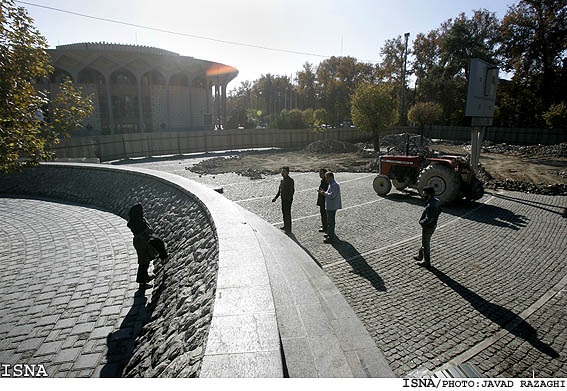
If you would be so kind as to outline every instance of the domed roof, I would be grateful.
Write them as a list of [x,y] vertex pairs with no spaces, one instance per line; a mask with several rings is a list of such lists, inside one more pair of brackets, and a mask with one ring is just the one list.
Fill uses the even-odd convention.
[[177,53],[158,48],[140,45],[118,44],[103,42],[86,42],[82,43],[76,43],[56,46],[56,50],[82,50],[105,51],[112,51],[129,52],[159,55],[178,56],[180,55]]

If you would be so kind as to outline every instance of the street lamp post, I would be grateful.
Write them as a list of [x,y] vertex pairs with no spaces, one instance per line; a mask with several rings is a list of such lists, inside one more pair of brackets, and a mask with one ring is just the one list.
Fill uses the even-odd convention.
[[408,39],[410,34],[409,32],[404,34],[405,40],[405,44],[403,64],[402,71],[402,85],[401,98],[400,121],[400,125],[404,126],[407,125],[407,120],[405,110],[405,106],[406,84],[406,73],[407,55]]

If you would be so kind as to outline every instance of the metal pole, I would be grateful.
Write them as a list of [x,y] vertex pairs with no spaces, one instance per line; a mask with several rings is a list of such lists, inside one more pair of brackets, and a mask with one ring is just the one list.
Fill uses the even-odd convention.
[[407,56],[407,52],[408,40],[410,33],[404,33],[405,40],[405,44],[403,64],[402,71],[402,85],[401,98],[400,121],[400,125],[405,126],[407,121],[406,122],[405,107],[405,101],[406,79],[406,74]]
[[486,127],[473,127],[471,133],[471,166],[475,171],[478,167],[480,158],[481,144],[485,133]]

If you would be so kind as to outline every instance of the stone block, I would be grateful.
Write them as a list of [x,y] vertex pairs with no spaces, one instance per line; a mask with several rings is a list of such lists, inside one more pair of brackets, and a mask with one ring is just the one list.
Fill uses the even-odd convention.
[[336,336],[332,334],[328,334],[326,335],[309,336],[308,339],[309,343],[319,375],[319,377],[352,377],[353,374],[338,340]]
[[283,377],[283,372],[280,351],[279,350],[251,353],[231,354],[207,355],[203,358],[200,375],[201,378],[279,378]]
[[259,313],[274,313],[274,305],[271,294],[271,290],[269,285],[217,289],[215,301],[215,315],[220,316]]
[[310,348],[308,338],[282,338],[281,342],[286,365],[288,372],[290,378],[313,378],[320,377],[316,367],[313,355]]
[[72,348],[68,349],[64,349],[60,351],[56,355],[54,359],[53,358],[53,363],[67,363],[74,362],[77,358],[81,350],[81,348]]
[[275,314],[253,314],[249,315],[219,316],[213,318],[209,331],[209,335],[206,348],[206,355],[212,355],[275,350],[279,350],[279,338]]
[[75,370],[90,369],[94,370],[99,362],[102,356],[100,353],[94,353],[90,354],[86,354],[80,355],[78,359],[74,362],[73,369]]

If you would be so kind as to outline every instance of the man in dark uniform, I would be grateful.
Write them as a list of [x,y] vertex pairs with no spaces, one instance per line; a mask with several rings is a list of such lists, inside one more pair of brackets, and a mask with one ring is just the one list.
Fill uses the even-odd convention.
[[281,229],[285,231],[287,234],[291,234],[291,206],[293,201],[294,187],[294,183],[293,179],[289,175],[289,167],[282,167],[281,174],[283,178],[280,183],[278,191],[276,195],[272,200],[274,203],[281,194],[282,206],[282,210],[284,225]]
[[434,197],[435,191],[433,187],[428,187],[423,189],[423,196],[426,202],[425,208],[422,214],[419,222],[422,227],[422,245],[417,256],[414,257],[418,266],[427,267],[427,268],[431,266],[430,257],[430,242],[437,225],[438,218],[441,212],[440,200],[438,198]]
[[[327,222],[327,216],[325,206],[325,197],[322,193],[318,193],[317,204],[320,208],[321,222],[321,228],[318,232],[327,232],[328,225]],[[321,179],[321,182],[319,186],[319,190],[326,192],[329,185],[325,177],[327,170],[323,168],[319,169],[319,175]]]

